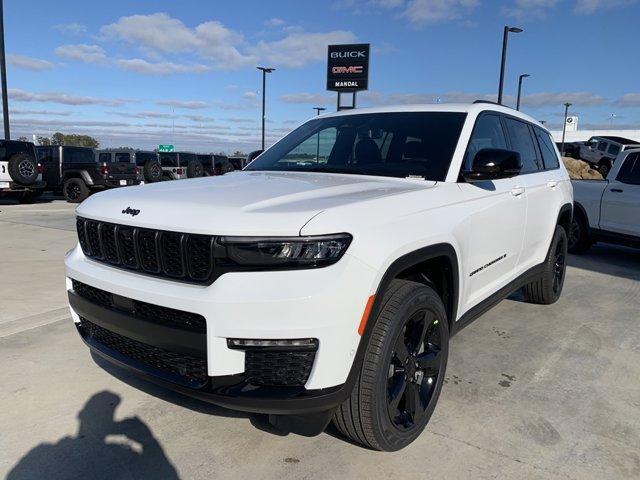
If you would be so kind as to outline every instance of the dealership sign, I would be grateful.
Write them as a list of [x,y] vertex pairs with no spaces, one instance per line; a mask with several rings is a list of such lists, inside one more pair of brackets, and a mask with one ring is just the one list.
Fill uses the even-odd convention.
[[327,75],[327,90],[338,91],[350,91],[367,90],[368,86],[368,79],[370,48],[370,44],[352,44],[348,45],[328,45],[328,52]]

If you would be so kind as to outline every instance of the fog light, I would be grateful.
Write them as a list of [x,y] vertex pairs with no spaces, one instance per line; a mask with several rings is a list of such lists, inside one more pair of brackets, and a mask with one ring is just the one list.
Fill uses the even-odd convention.
[[294,350],[298,349],[311,350],[316,350],[318,346],[318,340],[314,338],[304,338],[302,339],[270,339],[266,340],[262,339],[228,339],[227,342],[229,348],[236,349],[252,349],[256,348],[265,349],[287,349]]

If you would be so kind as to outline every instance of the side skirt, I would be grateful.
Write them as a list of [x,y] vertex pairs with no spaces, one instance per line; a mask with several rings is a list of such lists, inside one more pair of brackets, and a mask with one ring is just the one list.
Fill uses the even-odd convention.
[[598,229],[590,228],[590,236],[593,240],[601,242],[614,244],[626,246],[634,248],[640,248],[640,237]]
[[510,295],[535,279],[544,271],[544,263],[531,268],[514,280],[472,308],[464,314],[453,325],[451,335],[454,335],[495,306]]

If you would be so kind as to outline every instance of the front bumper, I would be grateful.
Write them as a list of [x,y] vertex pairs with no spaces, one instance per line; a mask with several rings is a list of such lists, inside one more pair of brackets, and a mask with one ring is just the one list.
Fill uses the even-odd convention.
[[[84,340],[93,351],[112,362],[145,376],[150,380],[182,393],[226,407],[261,413],[290,414],[324,411],[337,406],[351,393],[351,371],[360,341],[357,330],[371,287],[375,271],[347,254],[335,265],[314,270],[226,273],[209,286],[191,285],[120,270],[88,259],[77,247],[66,258],[67,285],[72,315]],[[71,279],[117,295],[143,302],[202,315],[206,321],[206,334],[201,338],[173,338],[174,345],[179,344],[180,349],[201,348],[206,359],[206,381],[194,384],[161,373],[116,352],[83,333],[80,317],[99,324],[110,314],[84,302],[74,294]],[[318,338],[317,352],[306,385],[298,387],[279,387],[257,386],[248,382],[245,373],[245,352],[227,347],[228,338],[253,339],[283,339]],[[129,332],[125,329],[117,332],[133,339],[141,333]],[[156,343],[164,334],[155,330],[151,335]],[[116,323],[127,325],[126,318],[119,318]],[[110,329],[114,325],[100,324]]]

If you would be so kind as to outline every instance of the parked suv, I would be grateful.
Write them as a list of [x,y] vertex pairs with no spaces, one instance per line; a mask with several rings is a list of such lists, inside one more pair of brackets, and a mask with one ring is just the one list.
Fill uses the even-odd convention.
[[204,174],[206,176],[211,176],[222,175],[234,170],[233,166],[225,155],[211,154],[198,154],[197,158],[203,166]]
[[[434,410],[445,377],[450,337],[512,292],[523,289],[526,302],[551,305],[560,297],[565,277],[567,234],[572,218],[572,187],[549,132],[531,117],[502,106],[480,103],[471,105],[425,105],[353,110],[314,118],[281,139],[239,173],[170,185],[156,184],[91,197],[77,209],[78,246],[65,257],[67,286],[72,316],[82,338],[96,354],[171,389],[230,408],[270,414],[272,424],[293,432],[304,423],[305,434],[322,431],[331,419],[343,435],[370,448],[395,451],[413,441],[425,427]],[[549,310],[540,309],[541,323],[548,320]]]
[[122,163],[131,163],[135,164],[142,175],[144,182],[149,183],[160,181],[162,178],[162,170],[157,152],[125,149],[105,149],[98,151],[99,161],[101,155],[104,161]]
[[11,197],[16,198],[22,203],[31,203],[41,196],[46,183],[42,180],[42,167],[38,162],[34,144],[30,142],[7,140],[0,140],[0,197]]
[[163,152],[159,154],[159,158],[163,171],[162,180],[175,180],[187,178],[194,178],[203,176],[204,172],[203,166],[198,159],[196,154],[188,152]]
[[614,136],[594,136],[579,146],[579,158],[595,166],[605,178],[613,164],[614,160],[621,151],[636,148],[640,148],[640,143],[626,138]]
[[62,194],[68,202],[79,203],[88,197],[90,193],[108,188],[131,185],[140,185],[142,178],[136,165],[130,161],[114,155],[108,152],[95,152],[93,148],[70,146],[37,146],[38,158],[44,168],[44,176],[48,189]]

